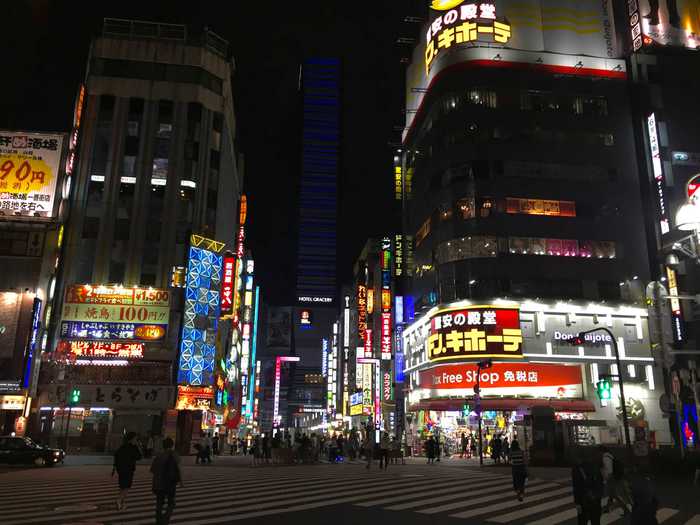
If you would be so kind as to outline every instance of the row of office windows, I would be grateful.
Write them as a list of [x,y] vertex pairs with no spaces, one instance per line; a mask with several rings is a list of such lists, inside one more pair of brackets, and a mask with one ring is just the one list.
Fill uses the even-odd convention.
[[468,196],[451,203],[442,204],[433,214],[427,218],[418,230],[415,236],[417,247],[424,240],[431,231],[434,220],[449,221],[454,219],[467,220],[477,218],[487,218],[494,214],[529,215],[555,217],[577,217],[575,201],[544,199],[537,199],[508,197],[504,199],[498,199],[490,197],[480,197]]

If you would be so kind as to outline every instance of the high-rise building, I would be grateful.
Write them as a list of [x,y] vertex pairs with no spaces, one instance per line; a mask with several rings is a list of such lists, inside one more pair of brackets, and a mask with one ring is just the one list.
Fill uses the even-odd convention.
[[[71,439],[89,432],[88,448],[102,449],[114,446],[123,430],[160,433],[165,410],[173,408],[174,388],[182,324],[195,323],[209,349],[217,345],[219,302],[213,298],[220,288],[222,251],[236,246],[237,206],[243,185],[234,147],[236,123],[230,82],[234,69],[227,42],[208,30],[194,35],[185,26],[105,18],[102,33],[93,40],[86,69],[83,120],[71,195],[71,213],[66,233],[58,307],[52,322],[55,371],[46,375],[40,405],[50,407],[67,406],[66,391],[78,390],[77,411],[58,414],[51,410],[43,411],[42,433],[64,427]],[[208,367],[195,352],[192,373],[198,378],[211,379]],[[190,297],[192,285],[208,297]],[[64,423],[55,426],[50,420],[53,416]],[[190,274],[185,278],[189,258]]]
[[[406,77],[406,125],[394,176],[403,202],[404,237],[414,241],[411,287],[417,319],[404,329],[407,413],[411,415],[406,437],[418,444],[415,431],[435,415],[447,433],[475,431],[476,414],[489,410],[488,432],[538,436],[527,446],[544,457],[555,449],[554,432],[556,417],[605,420],[606,432],[582,422],[571,440],[610,441],[623,434],[614,402],[601,408],[585,386],[606,377],[635,378],[634,402],[645,407],[646,428],[654,432],[658,442],[669,442],[668,426],[658,407],[662,381],[651,352],[651,333],[642,293],[650,274],[630,99],[627,66],[617,42],[611,4],[588,0],[431,2]],[[483,359],[493,359],[493,369],[480,387],[476,380]],[[530,416],[531,429],[518,428],[518,416]],[[569,341],[581,331],[590,331],[576,348]]]
[[668,391],[670,402],[665,405],[677,445],[683,439],[685,447],[697,441],[698,432],[696,407],[697,367],[700,362],[700,311],[695,298],[700,291],[700,253],[697,234],[700,224],[699,188],[700,154],[697,145],[700,138],[700,128],[696,117],[700,107],[695,87],[700,81],[700,71],[698,67],[700,40],[700,15],[694,2],[657,2],[646,0],[632,0],[617,5],[616,26],[624,29],[621,33],[624,51],[627,56],[638,162],[642,184],[652,281],[647,288],[651,305],[650,310],[655,321],[658,362],[664,370],[665,384],[675,386]]
[[340,113],[341,95],[340,91],[341,61],[336,58],[309,58],[302,63],[301,78],[303,98],[302,165],[299,204],[299,229],[297,259],[297,299],[299,303],[320,305],[332,303],[336,296],[337,193],[340,147]]

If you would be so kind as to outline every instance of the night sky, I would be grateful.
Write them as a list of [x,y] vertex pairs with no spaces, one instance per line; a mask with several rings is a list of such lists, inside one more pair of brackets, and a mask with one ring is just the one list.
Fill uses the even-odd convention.
[[384,211],[393,199],[392,154],[391,144],[400,140],[396,127],[402,125],[403,69],[399,58],[409,53],[395,44],[398,34],[409,34],[414,29],[401,22],[410,0],[376,0],[371,2],[306,0],[289,2],[226,1],[168,2],[150,0],[109,2],[50,0],[16,0],[3,6],[2,55],[0,79],[0,128],[45,131],[68,131],[76,89],[83,77],[90,38],[100,32],[103,17],[127,18],[186,24],[195,29],[207,26],[230,42],[237,69],[233,81],[238,127],[238,150],[246,156],[245,190],[249,197],[249,238],[265,300],[275,304],[289,304],[294,298],[296,200],[301,165],[301,109],[298,88],[299,64],[305,55],[340,56],[343,61],[343,101],[338,246],[339,285],[350,280],[352,265],[368,237],[382,235],[393,223]]

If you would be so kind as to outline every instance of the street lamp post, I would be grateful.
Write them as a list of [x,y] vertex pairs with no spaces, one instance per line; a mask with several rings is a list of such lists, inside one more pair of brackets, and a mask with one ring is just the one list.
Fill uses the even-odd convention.
[[612,331],[605,327],[596,327],[596,328],[578,333],[578,337],[574,341],[574,345],[581,346],[585,340],[585,335],[599,331],[604,331],[610,336],[615,355],[616,364],[618,372],[618,378],[620,393],[621,409],[626,447],[631,450],[631,444],[629,430],[629,426],[626,402],[624,393],[623,370],[620,361],[619,350],[617,341]]
[[474,397],[478,421],[478,432],[480,465],[483,465],[483,446],[482,427],[481,408],[480,385],[481,370],[492,367],[492,360],[484,360],[477,363],[477,377],[474,389],[475,396]]

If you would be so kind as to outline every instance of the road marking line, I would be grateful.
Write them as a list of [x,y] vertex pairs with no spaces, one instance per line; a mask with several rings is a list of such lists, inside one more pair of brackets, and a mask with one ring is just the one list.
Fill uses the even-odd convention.
[[678,510],[670,508],[662,508],[657,511],[656,516],[657,520],[659,524],[664,522],[679,512]]
[[564,521],[575,518],[578,514],[576,508],[568,509],[553,515],[547,516],[535,521],[527,523],[526,525],[555,525]]
[[[404,500],[411,497],[409,494],[404,491],[400,496],[369,501],[356,504],[357,506],[370,507]],[[455,487],[451,484],[440,493],[455,492],[464,492],[468,489],[465,486]],[[426,489],[425,487],[417,487],[411,492],[425,493]],[[487,484],[497,484],[500,486],[508,486],[501,481],[494,481]],[[431,498],[430,501],[425,503],[426,505],[433,502],[436,500]]]
[[[467,500],[460,502],[449,504],[418,511],[419,513],[426,514],[434,514],[455,509],[471,506],[496,500],[503,500],[504,498],[503,492],[495,495],[491,495],[471,500]],[[542,483],[534,487],[535,491],[559,487],[559,485],[552,483]],[[530,488],[534,484],[529,484]]]
[[450,514],[450,517],[461,518],[469,518],[471,517],[489,513],[495,513],[501,510],[531,503],[535,501],[539,501],[556,496],[571,493],[571,488],[567,487],[534,495],[528,495],[525,502],[514,501],[508,502],[503,502],[501,496],[501,502],[493,505],[473,509],[455,514]]
[[[450,494],[422,500],[417,502],[413,501],[407,503],[385,507],[384,510],[404,510],[418,507],[426,505],[433,505],[441,502],[454,500],[456,498],[468,498],[475,495],[486,494],[498,490],[506,489],[512,485],[512,483],[507,483],[499,482],[491,486],[484,484],[478,485],[483,488],[476,491],[472,491],[463,486],[459,487],[459,491],[455,490],[451,490],[448,492],[462,492],[455,494]],[[445,493],[449,491],[441,491]]]
[[[527,506],[523,509],[518,510],[493,518],[489,518],[489,520],[497,523],[506,523],[520,519],[549,510],[567,505],[573,504],[573,498],[568,498],[563,500],[558,498],[557,500],[548,502],[534,506]],[[528,505],[524,502],[517,502],[521,505]]]
[[700,525],[700,514],[695,514],[691,519],[687,521],[684,525]]

